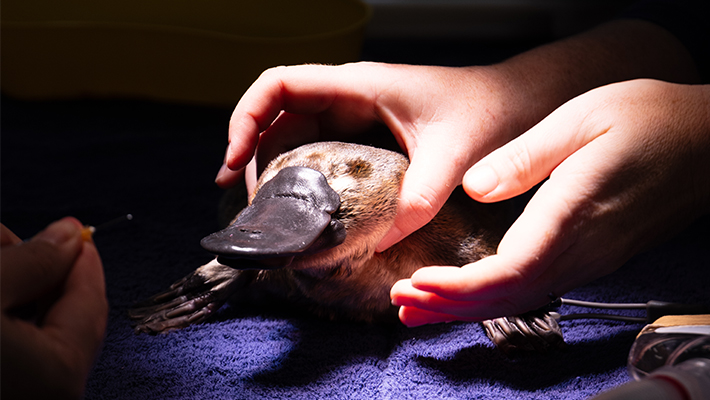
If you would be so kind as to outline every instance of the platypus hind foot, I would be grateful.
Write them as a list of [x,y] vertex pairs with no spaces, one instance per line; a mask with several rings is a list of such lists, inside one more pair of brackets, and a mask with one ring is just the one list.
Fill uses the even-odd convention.
[[516,316],[498,318],[482,322],[487,335],[496,346],[507,355],[516,355],[522,353],[544,353],[551,350],[561,349],[566,346],[563,337],[562,332],[556,320],[548,313],[540,310],[536,310]]
[[213,312],[219,309],[227,300],[242,284],[239,278],[241,271],[223,265],[213,260],[171,285],[168,290],[157,294],[142,302],[135,308],[129,310],[129,316],[133,321],[133,328],[136,333],[164,333],[202,322],[211,316]]

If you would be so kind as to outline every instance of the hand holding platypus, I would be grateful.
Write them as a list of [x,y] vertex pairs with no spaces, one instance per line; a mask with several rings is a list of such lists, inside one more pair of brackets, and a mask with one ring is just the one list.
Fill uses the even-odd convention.
[[[478,320],[522,313],[548,303],[550,294],[560,294],[619,268],[630,256],[681,228],[710,208],[710,159],[709,87],[642,80],[602,85],[643,76],[675,82],[697,82],[699,73],[685,49],[668,31],[647,22],[619,20],[566,40],[543,46],[494,66],[461,68],[386,65],[367,63],[338,66],[303,66],[271,69],[255,82],[236,107],[230,125],[230,144],[217,183],[229,187],[244,171],[248,190],[254,193],[256,176],[275,155],[306,142],[351,138],[378,124],[385,124],[412,161],[401,180],[394,219],[388,233],[381,235],[372,259],[381,258],[393,244],[430,222],[459,183],[475,200],[495,201],[514,196],[550,176],[503,238],[494,255],[472,264],[430,261],[430,266],[395,284],[390,299],[400,306],[399,317],[408,326],[452,320]],[[530,130],[482,160],[484,155],[526,131]],[[654,43],[653,47],[638,47],[636,43]],[[219,285],[236,285],[229,278]],[[535,125],[556,108],[548,118]]]
[[[658,25],[636,20],[618,20],[574,37],[532,50],[499,64],[483,67],[451,68],[363,63],[335,66],[282,67],[266,71],[237,104],[230,125],[230,144],[217,182],[226,187],[236,181],[246,166],[246,182],[252,191],[257,174],[274,155],[307,142],[323,140],[348,140],[376,124],[386,124],[412,162],[403,179],[393,226],[377,247],[381,251],[430,222],[458,184],[476,199],[489,202],[511,197],[552,174],[497,249],[497,255],[464,267],[424,269],[392,288],[392,300],[401,306],[400,319],[409,326],[457,319],[474,320],[521,313],[547,303],[551,292],[558,295],[619,268],[630,256],[680,228],[708,210],[708,148],[708,87],[634,80],[605,87],[601,86],[642,77],[681,83],[699,82],[698,69],[685,47],[672,34]],[[471,168],[488,153],[531,128],[529,132]],[[534,126],[557,108],[561,107],[544,122]]]
[[638,252],[669,238],[698,217],[710,211],[710,161],[706,155],[710,150],[710,86],[681,85],[649,80],[636,80],[598,88],[568,102],[523,135],[479,161],[464,178],[463,186],[474,199],[487,202],[502,200],[523,192],[549,176],[505,235],[493,256],[461,268],[426,268],[414,273],[411,280],[398,283],[392,290],[394,302],[404,307],[401,316],[411,324],[449,320],[477,320],[526,311],[524,307],[537,307],[547,292],[555,297],[613,271]]

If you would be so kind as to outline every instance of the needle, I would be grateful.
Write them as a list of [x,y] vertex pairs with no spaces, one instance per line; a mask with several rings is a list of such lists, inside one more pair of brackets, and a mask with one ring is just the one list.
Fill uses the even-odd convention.
[[102,230],[125,221],[129,221],[133,219],[132,214],[127,214],[125,215],[106,222],[97,226],[91,226],[87,225],[82,229],[81,233],[83,241],[90,241],[94,233],[98,230]]

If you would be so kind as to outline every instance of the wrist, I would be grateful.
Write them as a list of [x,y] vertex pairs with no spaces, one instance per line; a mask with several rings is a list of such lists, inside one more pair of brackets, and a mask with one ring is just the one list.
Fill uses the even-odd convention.
[[506,142],[530,128],[567,101],[592,89],[612,83],[640,78],[650,78],[672,82],[691,83],[699,81],[697,70],[688,52],[676,38],[664,29],[649,22],[633,20],[617,20],[576,36],[538,47],[497,64],[485,67],[472,67],[478,74],[482,74],[496,92],[500,93],[501,109],[500,114],[510,126]]

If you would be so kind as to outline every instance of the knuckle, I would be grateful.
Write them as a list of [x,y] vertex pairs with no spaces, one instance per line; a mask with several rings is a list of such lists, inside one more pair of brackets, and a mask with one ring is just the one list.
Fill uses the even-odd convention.
[[506,278],[504,282],[502,282],[498,292],[507,297],[513,296],[517,296],[526,291],[532,279],[527,272],[525,268],[521,268],[518,266],[511,266],[506,273]]
[[507,159],[509,160],[509,166],[515,175],[524,179],[531,175],[532,171],[532,161],[529,149],[525,142],[521,140],[512,141]]
[[272,79],[280,75],[285,72],[288,67],[283,65],[272,67],[271,67],[263,71],[260,75],[259,79],[263,78],[266,79]]
[[432,220],[439,211],[443,205],[443,201],[436,194],[433,189],[427,188],[424,191],[410,192],[403,194],[403,205],[402,209],[398,211],[399,215],[403,213],[408,216],[409,226],[415,226],[415,229],[420,227]]

